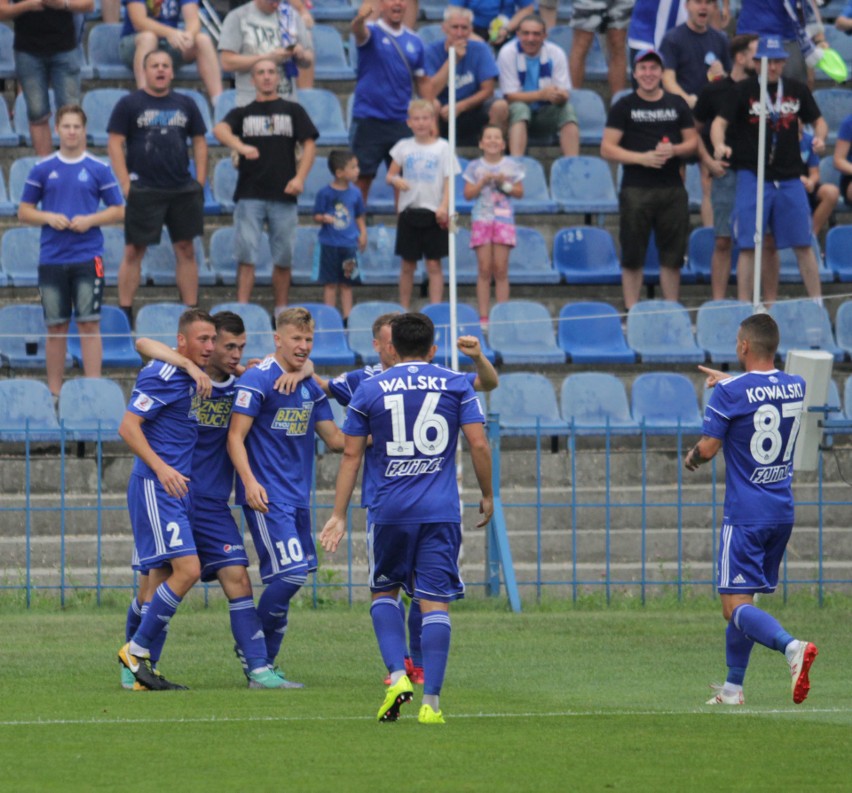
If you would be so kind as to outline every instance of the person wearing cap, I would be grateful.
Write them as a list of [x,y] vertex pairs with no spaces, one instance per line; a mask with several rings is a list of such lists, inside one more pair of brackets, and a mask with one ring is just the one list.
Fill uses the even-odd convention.
[[662,56],[653,48],[638,52],[634,64],[633,75],[637,85],[636,91],[623,97],[610,109],[601,144],[601,157],[624,166],[619,199],[622,286],[625,306],[628,310],[639,300],[643,279],[643,267],[651,233],[654,232],[661,266],[660,281],[663,297],[668,300],[677,300],[689,229],[688,197],[681,174],[681,161],[697,153],[698,139],[691,112],[683,98],[666,92],[661,85],[664,63]]
[[[817,262],[811,244],[812,224],[806,189],[800,179],[802,163],[799,141],[799,124],[813,124],[813,151],[818,155],[824,151],[827,125],[809,89],[800,81],[782,76],[787,53],[778,37],[762,37],[754,59],[768,58],[766,122],[764,163],[765,177],[763,192],[763,231],[773,234],[778,249],[793,247],[807,293],[812,298],[821,299],[821,287]],[[753,296],[754,270],[754,238],[756,222],[760,100],[760,83],[756,75],[738,83],[735,100],[725,105],[712,124],[710,135],[715,160],[728,160],[737,173],[737,184],[732,225],[733,238],[740,250],[737,266],[738,299],[750,302]],[[763,276],[763,302],[768,305],[776,301],[778,289],[778,269],[772,266]],[[725,142],[728,128],[733,127],[734,147]]]

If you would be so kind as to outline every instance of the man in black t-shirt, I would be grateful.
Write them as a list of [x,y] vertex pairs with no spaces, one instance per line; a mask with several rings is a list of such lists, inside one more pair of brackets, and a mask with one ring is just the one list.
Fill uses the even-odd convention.
[[[167,227],[176,257],[176,281],[181,300],[186,306],[196,306],[198,297],[198,271],[193,244],[194,238],[203,234],[203,185],[206,179],[207,162],[206,127],[198,107],[190,97],[170,91],[174,75],[172,57],[164,50],[154,50],[146,55],[143,64],[147,86],[122,98],[116,103],[107,126],[109,136],[107,145],[112,167],[127,202],[125,217],[125,249],[118,276],[119,305],[132,321],[132,304],[140,281],[142,261],[148,246],[160,243],[163,224]],[[191,139],[196,175],[191,175],[186,140]]]
[[676,301],[679,297],[680,269],[683,265],[689,228],[688,197],[680,172],[682,158],[689,158],[697,152],[698,138],[690,111],[683,99],[665,92],[661,87],[663,61],[657,50],[647,49],[638,53],[634,62],[634,75],[638,90],[618,101],[610,110],[601,145],[601,157],[623,165],[623,177],[619,196],[622,284],[625,306],[628,310],[639,300],[643,277],[643,267],[651,233],[654,232],[661,266],[660,281],[663,298]]
[[[763,195],[764,228],[773,234],[778,249],[793,247],[808,296],[821,299],[821,287],[817,263],[811,244],[811,219],[806,190],[800,179],[802,163],[799,141],[799,124],[814,124],[813,150],[819,155],[824,149],[827,126],[809,89],[801,82],[781,76],[787,54],[779,38],[765,37],[760,40],[755,58],[768,57],[768,85],[765,151],[765,179]],[[740,251],[737,266],[738,299],[751,302],[753,298],[754,270],[754,239],[756,220],[760,101],[759,81],[756,75],[737,84],[735,101],[725,105],[712,124],[710,134],[715,160],[729,159],[732,167],[738,171],[733,226],[733,234]],[[764,302],[771,305],[777,297],[778,281],[777,273],[769,273],[762,281]],[[729,126],[734,126],[734,147],[725,143]]]
[[[250,302],[261,235],[265,222],[268,228],[273,267],[272,280],[276,315],[287,306],[297,223],[297,199],[304,189],[305,181],[315,159],[318,131],[302,106],[279,97],[277,65],[270,59],[261,59],[252,68],[252,78],[256,91],[256,99],[248,105],[232,109],[213,129],[216,138],[239,155],[238,178],[235,193],[234,231],[237,272],[237,301]],[[297,163],[296,151],[297,143],[303,148]]]

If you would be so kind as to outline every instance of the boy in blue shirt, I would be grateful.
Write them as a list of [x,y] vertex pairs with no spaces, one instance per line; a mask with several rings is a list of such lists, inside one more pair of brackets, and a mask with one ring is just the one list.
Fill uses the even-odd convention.
[[366,214],[364,201],[359,189],[353,186],[359,175],[358,158],[349,150],[333,150],[328,156],[328,167],[334,178],[331,184],[319,190],[315,199],[314,220],[321,225],[314,263],[314,279],[324,285],[324,303],[333,308],[336,304],[336,293],[339,285],[343,320],[345,327],[353,305],[352,285],[360,282],[358,271],[358,252],[366,249],[367,243]]

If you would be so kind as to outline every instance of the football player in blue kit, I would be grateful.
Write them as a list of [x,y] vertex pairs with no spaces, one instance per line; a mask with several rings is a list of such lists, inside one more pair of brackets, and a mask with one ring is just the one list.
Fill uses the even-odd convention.
[[316,433],[332,451],[342,451],[344,437],[334,422],[328,399],[316,383],[307,379],[286,395],[275,388],[281,374],[301,372],[313,346],[314,323],[311,314],[303,308],[290,308],[281,312],[276,319],[275,353],[247,371],[237,383],[227,444],[229,454],[237,473],[237,503],[242,505],[259,558],[261,577],[267,587],[257,604],[266,642],[266,662],[274,666],[287,626],[290,600],[306,582],[308,574],[317,569],[317,558],[311,530],[310,502]]
[[741,322],[737,337],[736,355],[746,373],[733,377],[699,366],[707,375],[707,387],[715,387],[705,411],[702,437],[684,459],[687,470],[695,470],[723,449],[726,466],[726,491],[718,557],[717,579],[724,617],[728,622],[726,633],[727,678],[723,686],[714,686],[714,695],[706,704],[743,705],[743,683],[754,642],[783,653],[789,665],[793,702],[803,703],[809,692],[809,670],[819,651],[813,643],[794,639],[775,618],[754,605],[755,593],[773,593],[778,583],[779,567],[793,527],[794,507],[792,488],[793,454],[804,402],[805,383],[802,377],[783,373],[773,365],[780,338],[778,326],[768,314],[756,314]]
[[[200,565],[191,528],[189,488],[192,457],[198,434],[196,384],[192,377],[171,364],[153,359],[138,376],[118,433],[137,457],[129,480],[127,497],[136,550],[141,569],[148,572],[147,608],[135,633],[117,654],[121,664],[131,671],[140,685],[152,690],[185,688],[168,681],[153,668],[152,660],[157,658],[166,627],[186,594],[200,577]],[[204,367],[213,352],[216,332],[214,323],[208,312],[190,308],[180,316],[176,350],[200,367]]]
[[422,648],[425,683],[419,722],[427,724],[445,723],[439,703],[450,643],[449,603],[465,595],[457,564],[461,540],[461,517],[454,459],[460,429],[467,439],[481,495],[479,527],[489,522],[493,511],[490,449],[484,429],[484,417],[476,395],[465,375],[426,362],[434,355],[434,327],[431,320],[423,314],[403,314],[392,319],[392,343],[399,361],[388,370],[363,381],[352,398],[344,427],[345,439],[344,455],[337,481],[334,511],[319,536],[324,550],[334,553],[346,529],[346,514],[369,436],[372,436],[379,475],[375,492],[369,503],[368,552],[372,598],[371,615],[382,658],[392,677],[377,717],[379,721],[396,721],[402,704],[411,701],[414,689],[405,671],[405,626],[396,603],[400,588],[419,599],[423,615]]

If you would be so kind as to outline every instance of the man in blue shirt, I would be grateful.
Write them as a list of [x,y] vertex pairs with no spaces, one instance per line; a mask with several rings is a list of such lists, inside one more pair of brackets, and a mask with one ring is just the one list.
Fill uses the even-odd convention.
[[736,354],[746,373],[734,377],[699,366],[707,375],[707,387],[716,386],[704,414],[703,436],[685,457],[686,469],[694,470],[714,457],[724,445],[726,492],[718,558],[717,579],[724,617],[728,622],[726,634],[727,677],[724,686],[719,686],[707,704],[743,705],[743,682],[754,641],[785,654],[790,667],[793,703],[802,703],[809,692],[809,670],[819,651],[813,643],[794,639],[774,617],[753,605],[755,593],[773,593],[778,583],[779,567],[793,527],[794,511],[792,488],[793,454],[804,402],[805,382],[800,376],[784,374],[773,365],[780,337],[777,324],[768,314],[755,314],[742,322],[737,335]]
[[423,98],[431,99],[430,81],[425,73],[423,43],[417,35],[402,25],[408,0],[379,0],[379,21],[367,26],[367,20],[374,10],[369,0],[361,6],[351,26],[358,49],[358,70],[354,95],[350,144],[358,159],[360,170],[358,185],[366,204],[370,186],[382,162],[389,166],[391,149],[399,140],[410,136],[407,120],[409,102],[415,92]]
[[228,452],[238,475],[236,493],[237,503],[242,505],[259,558],[261,577],[266,586],[258,606],[266,643],[266,662],[273,667],[286,629],[290,601],[305,583],[308,574],[317,570],[317,555],[312,535],[310,507],[315,431],[333,452],[343,450],[343,435],[336,425],[326,396],[315,382],[306,380],[285,395],[276,390],[275,383],[282,374],[302,371],[313,346],[314,319],[304,308],[290,308],[280,313],[276,319],[275,353],[247,371],[238,381],[228,437]]
[[494,92],[499,72],[490,47],[483,42],[470,39],[473,28],[473,11],[451,5],[445,9],[443,27],[446,37],[443,41],[435,41],[425,49],[425,69],[431,80],[431,90],[440,105],[439,115],[440,137],[448,138],[449,98],[448,92],[449,70],[449,48],[454,48],[456,52],[456,121],[457,145],[477,146],[482,128],[489,123],[499,126],[505,131],[508,124],[509,107],[505,99],[494,99]]
[[[126,412],[118,431],[136,457],[128,486],[128,504],[139,568],[149,576],[146,598],[148,607],[135,634],[118,652],[119,663],[131,671],[140,685],[151,690],[183,688],[164,679],[154,668],[167,626],[184,597],[200,577],[200,566],[190,521],[189,483],[198,432],[196,383],[190,375],[171,364],[153,359],[139,374]],[[198,309],[188,309],[180,318],[177,339],[177,351],[203,369],[213,352],[216,334],[215,324],[209,314]]]
[[422,644],[425,693],[418,721],[427,724],[444,723],[439,701],[450,645],[449,603],[465,595],[457,564],[461,539],[461,518],[454,460],[460,430],[467,438],[481,495],[479,527],[487,524],[493,512],[490,448],[484,431],[482,409],[465,375],[426,362],[434,353],[434,325],[424,314],[404,314],[392,321],[392,340],[399,362],[388,370],[362,382],[351,400],[346,421],[344,456],[338,476],[334,509],[320,536],[324,550],[334,552],[345,532],[347,510],[370,435],[378,462],[379,479],[370,506],[368,538],[372,600],[371,615],[381,654],[392,678],[377,716],[379,721],[396,721],[401,705],[412,700],[413,687],[405,671],[405,627],[396,602],[400,588],[420,600],[423,615]]
[[101,377],[102,345],[99,328],[100,311],[104,285],[103,238],[100,226],[120,222],[124,214],[123,199],[114,175],[109,167],[86,152],[86,114],[78,105],[66,105],[56,112],[56,127],[60,142],[60,151],[36,164],[30,173],[25,184],[18,215],[22,222],[42,226],[38,276],[39,290],[49,335],[45,343],[47,383],[56,400],[62,386],[67,345],[67,334],[73,305],[80,335],[84,372],[87,377]]

